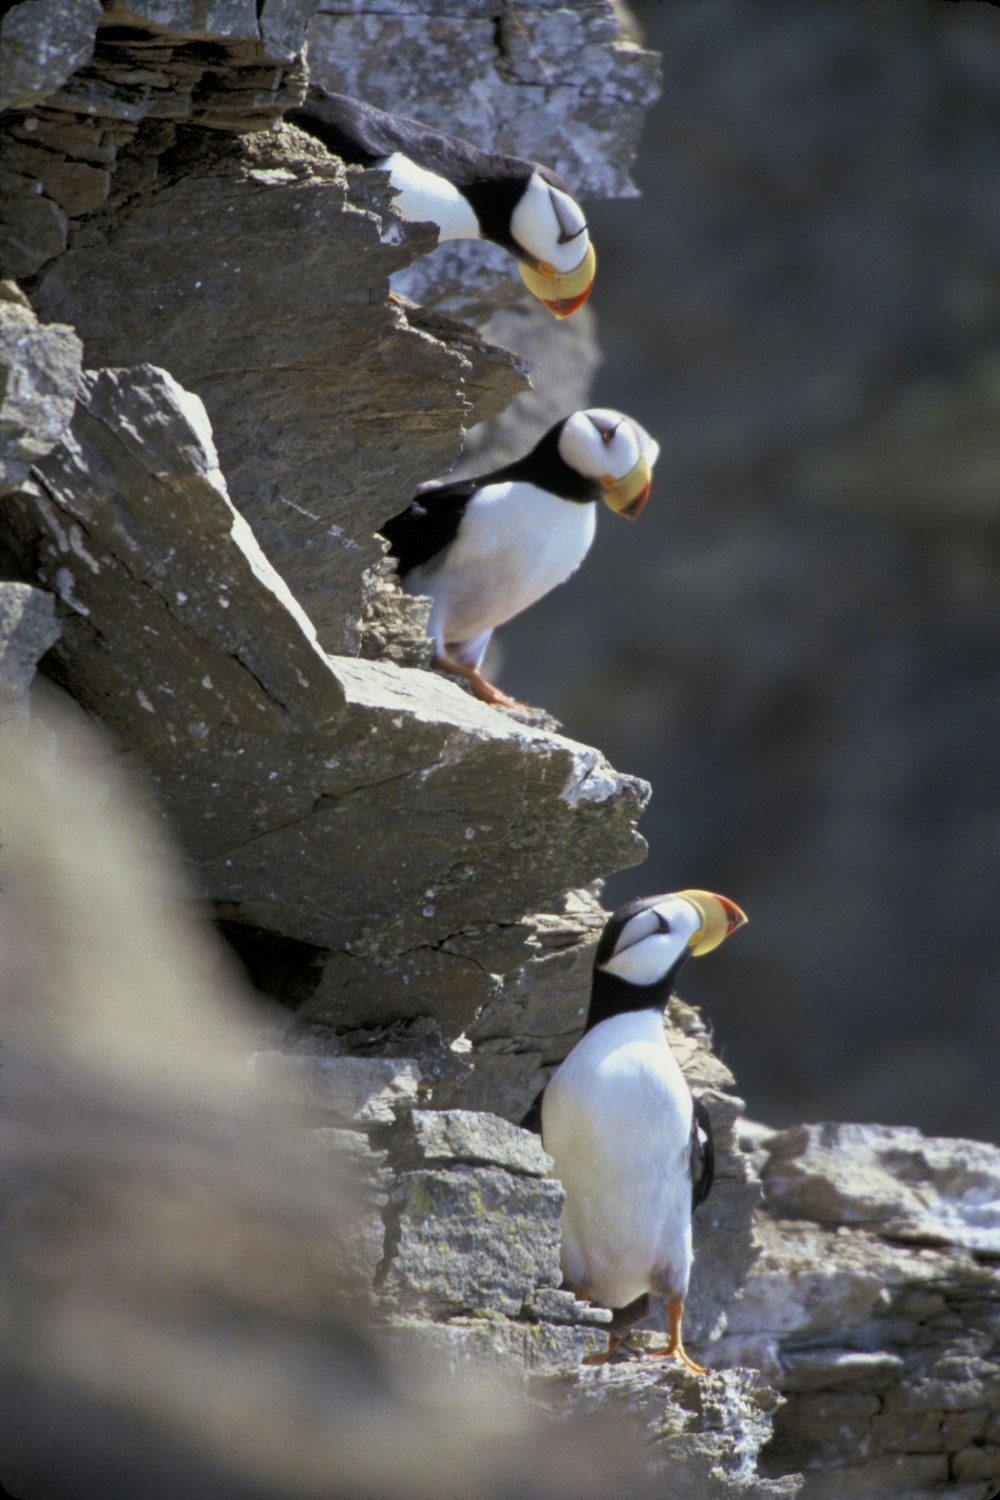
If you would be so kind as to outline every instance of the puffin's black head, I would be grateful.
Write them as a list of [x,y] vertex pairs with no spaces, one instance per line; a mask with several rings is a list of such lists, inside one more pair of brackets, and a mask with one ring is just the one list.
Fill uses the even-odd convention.
[[675,979],[688,958],[710,952],[748,920],[742,910],[727,898],[706,891],[690,890],[635,900],[618,909],[607,921],[595,954],[592,996],[586,1029],[617,1013],[666,1005]]

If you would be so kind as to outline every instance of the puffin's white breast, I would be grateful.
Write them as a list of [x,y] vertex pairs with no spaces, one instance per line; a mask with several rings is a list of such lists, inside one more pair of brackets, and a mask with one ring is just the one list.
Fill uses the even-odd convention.
[[431,619],[439,624],[444,641],[466,641],[507,621],[546,594],[576,571],[591,546],[596,526],[596,503],[564,500],[530,483],[508,481],[484,486],[467,504],[456,538],[441,557],[411,571],[405,582],[410,593],[430,593],[436,604]]
[[412,222],[432,222],[439,225],[439,240],[481,238],[479,222],[469,202],[446,178],[422,168],[399,151],[376,162],[376,166],[389,172],[392,185],[397,191],[394,201],[398,211],[405,220]]
[[651,1010],[614,1016],[585,1035],[550,1081],[543,1098],[543,1140],[566,1194],[561,1227],[563,1271],[569,1282],[606,1306],[623,1307],[648,1290],[665,1288],[672,1294],[686,1296],[691,1264],[691,1185],[689,1160],[692,1101],[689,1089],[664,1037],[661,1013]]

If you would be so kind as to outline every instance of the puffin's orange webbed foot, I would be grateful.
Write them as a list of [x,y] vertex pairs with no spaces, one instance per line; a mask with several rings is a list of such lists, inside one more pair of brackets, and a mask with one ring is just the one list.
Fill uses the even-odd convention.
[[480,700],[495,706],[523,709],[528,706],[508,695],[484,678],[478,668],[465,665],[447,656],[434,656],[433,664],[440,669],[466,678],[472,687],[474,695]]
[[693,1373],[699,1375],[712,1373],[711,1367],[702,1366],[689,1357],[682,1344],[677,1346],[669,1345],[663,1349],[642,1349],[642,1353],[645,1357],[656,1358],[674,1357]]
[[648,1357],[661,1358],[674,1357],[694,1374],[704,1375],[712,1372],[710,1367],[703,1366],[694,1361],[685,1350],[681,1333],[684,1305],[683,1299],[671,1298],[668,1302],[668,1311],[670,1322],[670,1334],[668,1346],[662,1349],[645,1349],[641,1352]]

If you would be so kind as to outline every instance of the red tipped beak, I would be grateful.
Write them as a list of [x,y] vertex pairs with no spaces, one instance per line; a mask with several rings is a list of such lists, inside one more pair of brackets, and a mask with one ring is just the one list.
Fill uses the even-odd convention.
[[718,901],[724,909],[727,920],[726,936],[729,936],[747,922],[747,917],[740,907],[726,897],[718,896]]
[[617,513],[632,521],[636,520],[647,503],[651,490],[651,480],[628,505]]
[[563,319],[571,315],[581,307],[587,300],[591,292],[594,283],[592,280],[584,291],[576,297],[556,300],[542,299],[546,307],[559,319]]

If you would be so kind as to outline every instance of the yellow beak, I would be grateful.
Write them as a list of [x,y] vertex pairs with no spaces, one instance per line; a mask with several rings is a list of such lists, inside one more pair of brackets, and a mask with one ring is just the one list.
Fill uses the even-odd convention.
[[535,268],[520,260],[519,269],[522,279],[530,292],[547,306],[557,318],[562,319],[571,315],[586,301],[592,289],[596,266],[596,255],[592,245],[588,244],[587,252],[578,266],[570,272],[559,273],[548,262],[540,262]]
[[678,893],[695,908],[701,919],[701,926],[690,940],[688,945],[693,956],[701,956],[713,950],[748,920],[741,908],[727,898],[702,890],[686,890]]
[[634,468],[622,479],[616,481],[610,476],[603,476],[602,481],[604,492],[602,497],[611,510],[629,520],[635,520],[646,504],[651,490],[652,470],[647,458],[642,456]]

